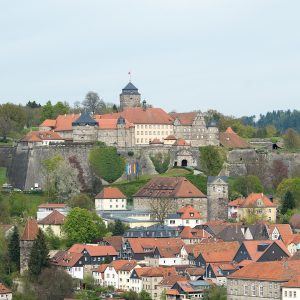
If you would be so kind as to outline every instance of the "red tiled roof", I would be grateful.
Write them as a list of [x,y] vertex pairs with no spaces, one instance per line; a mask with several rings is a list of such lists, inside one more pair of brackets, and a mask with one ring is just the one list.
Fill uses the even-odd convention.
[[187,281],[187,280],[184,276],[180,275],[175,274],[177,275],[172,275],[168,276],[163,279],[162,280],[159,284],[159,285],[168,286],[172,286],[178,281]]
[[57,210],[53,210],[50,214],[43,219],[39,221],[38,220],[38,224],[45,225],[60,225],[64,224],[65,216],[58,211]]
[[77,263],[80,259],[82,256],[82,254],[81,253],[69,252],[65,251],[63,254],[57,257],[56,258],[53,262],[56,265],[64,267],[72,267],[77,264]]
[[31,241],[35,240],[38,233],[38,225],[35,219],[31,218],[29,218],[25,226],[24,231],[21,237],[21,240],[24,241]]
[[187,113],[170,113],[169,115],[175,120],[176,118],[180,121],[181,125],[192,125],[192,124],[194,120],[197,115],[197,112],[191,112]]
[[118,188],[114,187],[104,187],[102,191],[98,194],[96,195],[95,199],[123,199],[127,198],[125,196]]
[[112,246],[92,245],[79,244],[75,244],[67,251],[77,253],[82,253],[83,250],[86,250],[89,254],[91,256],[117,256],[117,252],[116,251]]
[[4,295],[2,294],[9,294],[13,292],[4,285],[5,284],[0,283],[0,294]]
[[119,252],[121,250],[123,238],[122,236],[110,236],[108,237],[103,237],[103,241],[104,241],[108,244],[114,247],[117,252]]
[[188,267],[190,268],[186,268],[185,272],[191,276],[201,276],[205,274],[205,269],[200,267]]
[[175,267],[149,267],[151,268],[147,268],[141,275],[143,277],[164,277],[178,274],[176,272],[176,271]]
[[180,235],[181,239],[199,239],[201,238],[206,239],[211,237],[213,236],[206,231],[202,229],[198,229],[189,227],[190,226],[185,226],[181,232]]
[[160,246],[165,247],[182,246],[185,244],[184,243],[181,239],[177,238],[128,238],[128,243],[130,244],[131,248],[134,253],[144,253],[146,248],[147,249],[153,249],[153,252],[155,248]]
[[162,144],[164,143],[157,138],[156,138],[154,139],[151,141],[150,140],[150,144]]
[[[103,115],[97,115],[96,114],[95,119],[98,124],[99,129],[104,129],[102,130],[109,129],[117,129],[117,125],[118,119],[116,118],[109,119],[103,118],[100,117]],[[125,128],[129,128],[133,126],[135,126],[127,120],[125,118]]]
[[137,264],[138,263],[134,260],[113,260],[108,266],[114,267],[113,268],[117,271],[129,271],[133,269]]
[[228,148],[251,148],[251,147],[248,142],[241,137],[237,134],[230,128],[227,128],[226,132],[222,132],[219,137],[220,139],[220,144],[225,147]]
[[182,219],[201,219],[201,216],[198,210],[196,210],[193,206],[189,205],[186,205],[177,210],[177,214],[178,213],[180,214]]
[[136,124],[167,124],[171,125],[173,124],[173,120],[165,111],[160,108],[150,108],[144,109],[140,107],[135,107],[133,108],[126,108],[123,112],[115,113],[101,115],[97,115],[94,117],[101,119],[116,119],[120,117],[121,116],[127,120],[131,123]]
[[295,275],[295,276],[291,278],[288,282],[284,283],[282,286],[286,288],[300,288],[300,275]]
[[65,208],[66,206],[65,204],[49,203],[44,203],[42,204],[41,204],[37,207],[40,208]]
[[56,120],[56,124],[55,131],[72,131],[73,127],[72,128],[72,123],[77,120],[80,116],[80,114],[71,114],[67,115],[59,115]]
[[165,258],[172,258],[177,257],[180,253],[182,246],[183,245],[173,245],[171,246],[157,246],[156,248],[160,255],[160,257]]
[[269,233],[272,234],[276,227],[284,243],[287,243],[293,240],[294,238],[292,229],[290,225],[288,224],[271,224],[267,227],[269,227]]
[[[262,193],[252,193],[245,198],[239,198],[232,201],[227,205],[231,206],[235,206],[245,208],[249,208],[254,207],[252,208],[261,207],[276,207],[276,205],[266,196]],[[262,206],[258,205],[257,202],[259,199],[262,203]]]
[[202,192],[189,181],[183,177],[155,177],[149,182],[140,189],[133,197],[143,197],[160,198],[158,197],[167,198],[202,198],[206,197]]
[[296,275],[300,275],[300,260],[295,260],[291,261],[287,260],[283,260],[281,261],[255,262],[246,266],[227,277],[233,279],[245,279],[267,281],[278,281],[280,282],[285,281],[289,281],[292,277]]
[[186,142],[183,138],[178,138],[176,142],[175,141],[174,146],[189,146],[190,144]]
[[40,127],[50,127],[55,128],[56,124],[56,120],[49,119],[45,119],[47,120],[44,120],[42,124],[40,124]]
[[177,296],[175,295],[180,295],[178,290],[172,289],[170,289],[166,291],[166,295],[172,295]]
[[35,142],[46,140],[63,140],[63,138],[57,133],[53,131],[32,131],[26,134],[26,136],[20,141]]
[[174,135],[170,135],[165,138],[163,139],[166,140],[177,140],[177,139]]

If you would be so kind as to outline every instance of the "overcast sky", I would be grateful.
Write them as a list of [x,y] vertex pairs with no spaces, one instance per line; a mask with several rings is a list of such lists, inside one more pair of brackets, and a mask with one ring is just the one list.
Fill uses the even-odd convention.
[[23,0],[0,1],[0,103],[8,102],[25,103],[29,100],[35,100],[43,104],[48,100],[55,102],[59,100],[71,103],[83,99],[87,91],[96,91],[105,101],[118,103],[121,90],[128,82],[128,71],[132,71],[132,82],[138,87],[143,99],[155,106],[169,110],[183,111],[215,109],[224,113],[237,116],[257,114],[279,109],[300,109],[300,0],[284,0],[180,0],[47,0]]

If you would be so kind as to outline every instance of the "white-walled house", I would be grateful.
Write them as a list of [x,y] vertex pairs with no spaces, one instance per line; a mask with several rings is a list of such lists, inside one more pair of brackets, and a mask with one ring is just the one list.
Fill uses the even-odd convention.
[[127,202],[127,200],[125,196],[118,188],[112,187],[105,187],[100,193],[96,195],[95,200],[95,207],[96,211],[102,211],[121,210],[126,210]]
[[195,226],[203,224],[203,221],[201,215],[198,210],[196,210],[193,206],[189,205],[188,205],[181,207],[175,214],[169,214],[165,219],[165,225],[173,227],[184,226],[189,226],[192,228],[196,227]]
[[299,299],[300,299],[300,275],[297,275],[293,277],[287,282],[282,285],[282,300]]
[[65,204],[51,203],[44,203],[38,206],[37,215],[37,221],[41,220],[45,218],[51,213],[55,210],[66,216],[68,214],[69,210],[69,209]]

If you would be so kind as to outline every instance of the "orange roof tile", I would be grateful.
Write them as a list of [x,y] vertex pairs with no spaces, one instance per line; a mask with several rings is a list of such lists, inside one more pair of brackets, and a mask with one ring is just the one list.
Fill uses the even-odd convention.
[[202,229],[198,229],[189,227],[190,226],[185,226],[181,232],[180,235],[181,239],[198,239],[202,238],[203,239],[207,239],[212,237],[213,236],[206,231]]
[[111,246],[93,245],[89,244],[85,245],[86,244],[75,244],[67,251],[77,253],[82,253],[83,250],[86,250],[90,255],[91,256],[117,256],[117,253],[115,249]]
[[266,196],[262,193],[251,193],[245,200],[241,206],[242,207],[259,207],[259,205],[257,203],[258,199],[259,201],[260,199],[263,204],[263,207],[276,207],[276,205]]
[[[103,115],[97,115],[96,114],[95,119],[98,124],[99,129],[101,130],[110,129],[117,129],[117,125],[118,119],[116,118],[109,119],[103,118],[100,117]],[[127,120],[125,118],[125,128],[129,128],[133,126],[135,126]]]
[[280,282],[285,281],[289,281],[292,277],[296,275],[300,275],[300,260],[288,261],[290,260],[284,260],[280,261],[256,262],[244,267],[228,276],[229,279],[247,279],[251,280],[272,281],[278,281]]
[[176,142],[175,141],[174,146],[189,146],[190,144],[185,141],[186,140],[182,138],[178,138]]
[[176,271],[175,267],[151,267],[147,269],[145,269],[147,270],[140,275],[143,277],[164,277],[178,274],[176,272]]
[[95,199],[125,199],[126,197],[118,188],[114,187],[104,187],[102,191],[98,194],[96,195]]
[[177,210],[177,213],[181,214],[181,218],[184,219],[201,219],[201,216],[198,210],[196,210],[193,206],[189,205],[186,205]]
[[249,255],[253,261],[255,261],[264,253],[267,248],[264,249],[264,251],[259,251],[258,248],[259,245],[266,245],[266,247],[268,247],[274,242],[270,240],[246,240],[248,241],[243,241],[243,243],[248,252]]
[[160,246],[165,247],[182,246],[185,244],[184,243],[181,239],[177,238],[128,238],[128,243],[130,244],[131,248],[134,253],[144,253],[146,248],[147,249],[153,249],[153,252],[155,248]]
[[177,296],[175,295],[180,295],[178,290],[172,289],[170,289],[166,291],[166,295],[172,295]]
[[197,115],[197,112],[190,112],[186,113],[170,113],[170,115],[175,121],[176,117],[180,122],[183,125],[192,125],[192,124],[194,120]]
[[291,226],[288,224],[271,224],[267,227],[269,227],[269,234],[272,234],[275,229],[276,227],[284,243],[286,243],[293,240],[293,232]]
[[51,131],[32,131],[26,134],[26,136],[20,141],[35,142],[47,140],[63,140],[63,139],[58,133]]
[[80,253],[68,252],[64,252],[62,256],[57,257],[55,261],[53,261],[54,264],[59,266],[66,267],[73,267],[79,261],[82,256],[82,254]]
[[188,267],[190,268],[186,268],[185,271],[185,272],[191,276],[201,276],[205,274],[205,269],[200,267]]
[[150,144],[162,144],[164,143],[157,138],[156,138],[154,139],[151,141],[150,140]]
[[42,204],[41,204],[37,207],[40,208],[54,208],[52,209],[59,208],[65,208],[66,206],[65,204],[55,203],[44,203]]
[[28,218],[22,235],[21,238],[22,241],[31,241],[35,240],[38,233],[38,225],[35,219],[31,218]]
[[228,127],[225,132],[228,133],[232,134],[236,134],[236,132],[230,127]]
[[60,225],[64,224],[65,216],[63,214],[56,210],[52,210],[54,211],[50,213],[50,214],[43,219],[38,221],[38,224],[45,225]]
[[159,284],[159,285],[168,286],[172,286],[178,281],[187,281],[187,280],[184,276],[180,275],[175,274],[177,275],[172,275],[168,276],[163,279],[162,280]]
[[283,287],[288,288],[300,288],[300,275],[296,275],[294,276],[287,282],[282,285]]
[[113,260],[108,266],[114,267],[113,268],[117,271],[129,271],[133,269],[137,264],[138,263],[134,260]]
[[9,294],[13,292],[4,285],[5,284],[0,283],[0,294],[4,295],[2,294]]
[[121,250],[123,238],[122,236],[110,236],[108,237],[103,237],[103,241],[104,241],[108,244],[114,247],[117,252],[119,252]]
[[206,197],[200,190],[184,177],[154,177],[135,194],[134,197],[149,197],[156,198],[160,197],[167,198],[202,198]]
[[120,116],[124,117],[127,120],[131,123],[136,124],[169,124],[169,125],[173,124],[173,120],[163,109],[159,108],[150,108],[144,109],[140,107],[135,107],[133,108],[126,108],[123,112],[115,113],[101,115],[97,115],[94,117],[101,119],[116,119]]
[[80,114],[70,114],[66,115],[59,115],[56,120],[56,124],[55,131],[72,131],[73,127],[72,128],[72,123],[77,120],[80,116]]
[[224,132],[220,133],[219,137],[221,145],[227,148],[251,148],[250,144],[245,140],[237,134],[230,128],[229,128]]
[[232,201],[231,200],[228,204],[228,206],[236,207],[240,207],[243,203],[245,199],[243,198],[239,198],[237,199],[236,199]]
[[170,135],[165,138],[163,139],[166,140],[177,140],[177,139],[174,135]]
[[45,119],[47,120],[44,120],[42,124],[40,124],[40,127],[50,127],[55,128],[56,124],[56,120],[49,119]]

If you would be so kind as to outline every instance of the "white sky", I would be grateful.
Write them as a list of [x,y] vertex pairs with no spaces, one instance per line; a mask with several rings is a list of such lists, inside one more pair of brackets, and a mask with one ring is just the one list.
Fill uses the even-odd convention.
[[83,99],[88,90],[96,91],[108,102],[118,103],[121,90],[128,82],[128,71],[132,70],[132,80],[148,103],[166,110],[182,111],[216,109],[224,113],[237,116],[263,113],[276,109],[300,109],[300,0],[180,0],[36,0],[0,1],[0,103],[8,102],[25,103],[29,100],[35,100],[43,104],[48,100],[55,102],[59,100],[71,102]]

